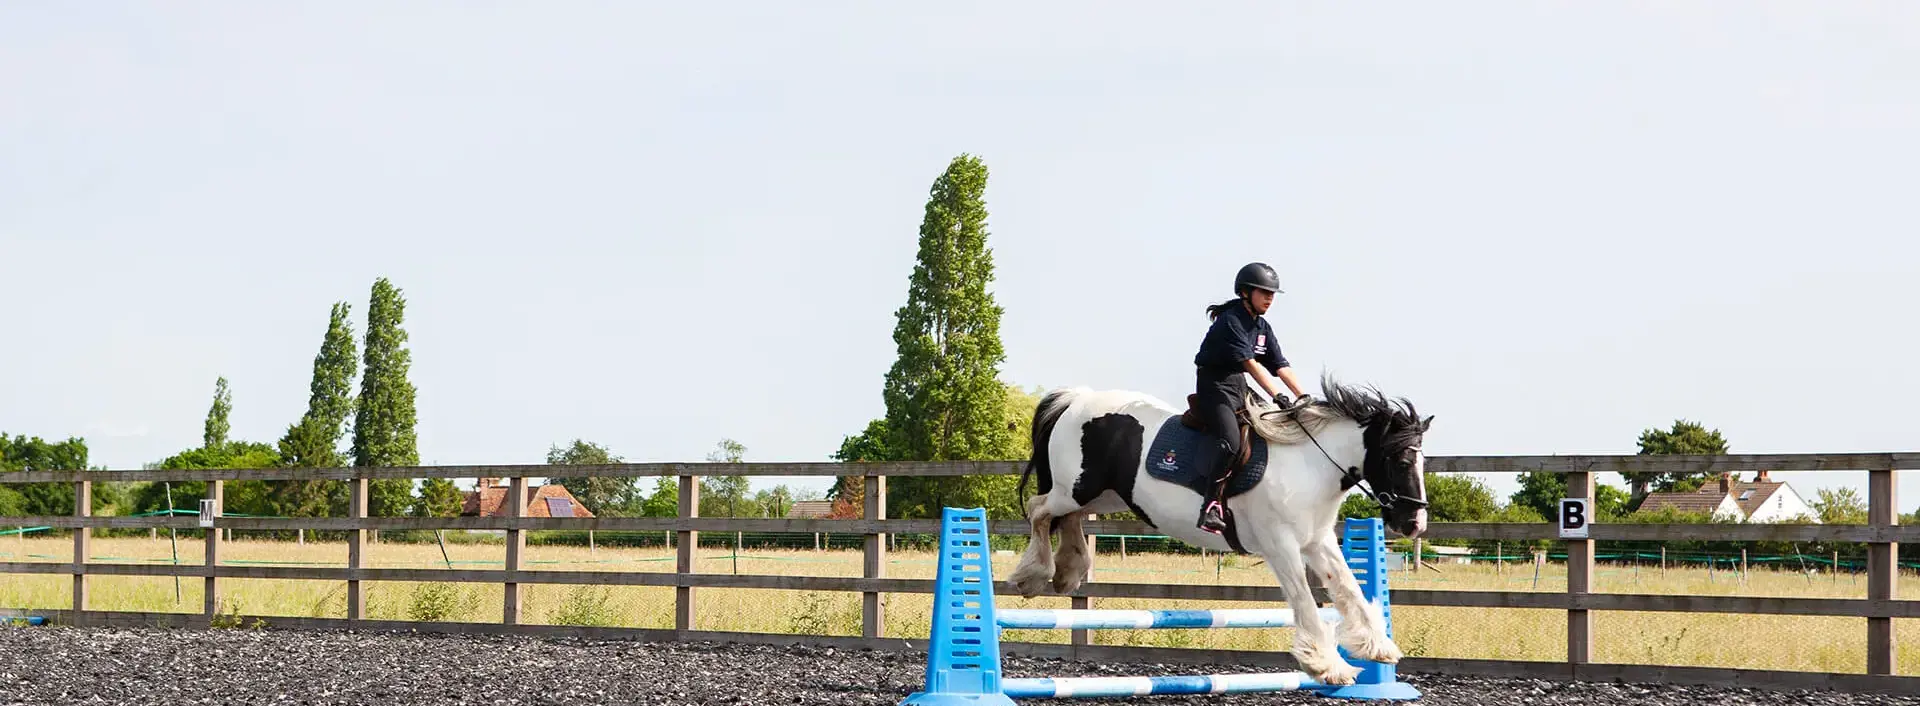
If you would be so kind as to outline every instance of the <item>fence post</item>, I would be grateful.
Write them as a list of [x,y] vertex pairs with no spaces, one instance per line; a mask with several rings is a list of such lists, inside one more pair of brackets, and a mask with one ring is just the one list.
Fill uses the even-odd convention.
[[[81,612],[89,609],[89,583],[86,568],[90,554],[90,543],[91,527],[76,527],[73,536],[74,558],[72,568],[72,621],[74,625],[85,625]],[[78,518],[91,517],[91,481],[79,481],[74,484],[75,496],[74,515]],[[25,537],[24,531],[20,536]]]
[[[1868,545],[1868,574],[1867,597],[1869,601],[1893,600],[1897,596],[1898,572],[1896,561],[1898,550],[1898,542],[1873,542]],[[1871,527],[1891,529],[1899,524],[1896,509],[1896,471],[1889,469],[1878,469],[1869,471],[1869,523]],[[1874,675],[1892,675],[1896,660],[1897,643],[1894,639],[1893,620],[1887,617],[1868,617],[1867,622],[1867,673]]]
[[[505,568],[508,580],[504,585],[503,612],[503,624],[513,625],[521,623],[521,609],[523,601],[523,585],[516,581],[525,547],[525,531],[515,528],[506,530],[506,547]],[[526,477],[516,476],[509,479],[508,495],[503,503],[506,507],[508,519],[520,519],[524,514],[526,501]]]
[[[883,594],[875,591],[865,591],[862,597],[862,635],[867,638],[878,638],[884,634],[885,603]],[[886,476],[866,476],[864,482],[864,518],[870,521],[878,521],[886,519]],[[886,533],[875,531],[867,535],[864,554],[865,562],[863,575],[866,579],[885,578]]]
[[[221,527],[214,526],[205,528],[204,591],[204,613],[210,624],[217,615],[219,608],[219,595],[215,573],[219,562],[219,554],[221,542]],[[223,514],[224,496],[224,481],[214,480],[208,482],[206,497],[212,501],[213,514],[216,518]]]
[[[350,514],[356,524],[349,534],[348,558],[349,569],[355,572],[363,567],[368,531],[364,525],[368,515],[369,480],[365,477],[356,477],[350,481]],[[347,620],[351,624],[365,619],[365,587],[362,581],[349,578],[347,596]]]
[[[1594,568],[1593,539],[1566,539],[1568,567],[1567,589],[1570,601],[1581,601],[1590,590],[1591,576]],[[1569,608],[1567,612],[1567,656],[1569,664],[1574,666],[1574,677],[1579,678],[1578,666],[1591,662],[1592,648],[1591,615],[1585,608]],[[1580,471],[1567,473],[1567,495],[1571,498],[1594,498],[1594,492],[1592,472]]]
[[[683,520],[699,517],[699,494],[698,477],[682,474],[679,478],[679,498],[678,517]],[[679,530],[678,539],[676,572],[682,575],[695,574],[695,553],[698,533],[690,530]],[[695,621],[694,589],[690,586],[677,586],[676,591],[676,629],[683,631],[693,630]]]

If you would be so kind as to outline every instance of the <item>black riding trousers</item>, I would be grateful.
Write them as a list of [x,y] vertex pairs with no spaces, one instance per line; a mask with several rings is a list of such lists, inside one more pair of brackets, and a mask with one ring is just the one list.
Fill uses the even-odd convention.
[[1240,453],[1237,412],[1244,403],[1245,379],[1238,371],[1226,374],[1203,369],[1197,373],[1195,411],[1216,438],[1218,443],[1207,463],[1202,466],[1210,479],[1216,481],[1221,477],[1229,461]]

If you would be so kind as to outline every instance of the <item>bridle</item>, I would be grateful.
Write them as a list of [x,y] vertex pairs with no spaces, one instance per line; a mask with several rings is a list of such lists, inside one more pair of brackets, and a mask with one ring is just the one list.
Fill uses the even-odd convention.
[[[1425,499],[1409,497],[1387,490],[1374,491],[1365,480],[1364,470],[1357,466],[1348,466],[1343,470],[1342,483],[1342,492],[1358,486],[1362,493],[1384,512],[1404,505],[1407,512],[1416,511],[1429,507],[1429,502]],[[1294,421],[1327,459],[1336,467],[1340,466],[1311,433],[1310,429],[1295,416],[1283,410],[1274,410],[1261,413],[1262,418],[1275,414],[1287,414],[1288,418]],[[1421,450],[1421,445],[1416,444],[1406,448],[1417,453]]]

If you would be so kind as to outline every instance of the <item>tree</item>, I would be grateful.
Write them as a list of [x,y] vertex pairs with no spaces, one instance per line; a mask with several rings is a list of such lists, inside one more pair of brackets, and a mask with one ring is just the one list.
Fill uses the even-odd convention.
[[1816,499],[1810,504],[1821,524],[1868,524],[1868,506],[1865,500],[1861,498],[1856,490],[1850,487],[1817,489]]
[[226,378],[220,376],[217,380],[214,399],[204,424],[203,441],[203,448],[216,448],[226,443],[230,429],[231,399]]
[[1426,474],[1425,489],[1429,504],[1429,520],[1436,522],[1484,522],[1499,512],[1500,508],[1491,490],[1478,480],[1469,476],[1454,474]]
[[993,276],[984,193],[989,171],[979,159],[965,154],[954,159],[932,187],[920,230],[917,263],[910,276],[907,302],[896,311],[895,345],[899,356],[885,377],[886,420],[897,449],[913,460],[1008,458],[1012,435],[1005,425],[1003,384],[997,379],[997,367],[1006,357],[998,333],[1001,311],[987,287]]
[[[1640,455],[1681,455],[1700,454],[1715,455],[1727,453],[1728,444],[1717,429],[1709,430],[1699,423],[1682,419],[1675,421],[1669,430],[1647,429],[1642,432],[1638,440]],[[1631,485],[1630,507],[1637,509],[1651,491],[1666,492],[1690,492],[1712,477],[1712,473],[1677,473],[1635,472],[1622,474]]]
[[794,499],[792,491],[786,485],[777,485],[773,488],[760,490],[754,497],[754,505],[761,509],[763,517],[778,518],[785,517],[792,505]]
[[[264,443],[230,440],[213,447],[199,447],[187,449],[166,458],[150,467],[165,470],[206,469],[261,469],[279,465],[281,460],[275,447]],[[167,510],[169,491],[174,509],[197,509],[198,499],[206,497],[206,481],[184,481],[169,483],[148,483],[133,494],[134,509],[139,512],[154,512]],[[259,515],[275,515],[266,481],[258,480],[237,480],[225,482],[222,512]]]
[[[701,482],[700,515],[710,517],[748,517],[759,516],[758,508],[749,494],[750,483],[746,476],[736,475],[702,477]],[[731,439],[722,439],[705,459],[712,463],[742,463],[746,449],[742,444]]]
[[[1544,472],[1527,472],[1520,475],[1521,488],[1510,497],[1510,504],[1526,507],[1542,518],[1556,518],[1559,514],[1559,500],[1568,497],[1566,479],[1563,474]],[[1629,493],[1617,487],[1596,481],[1593,506],[1597,519],[1618,519],[1629,513],[1631,505]]]
[[[83,439],[72,437],[60,442],[48,442],[37,436],[14,435],[10,440],[4,433],[0,433],[0,472],[75,470],[87,470],[88,449]],[[74,511],[74,489],[71,483],[31,483],[0,486],[0,507],[19,508],[14,512],[0,514],[29,515],[71,515]],[[91,500],[94,510],[102,507],[102,497],[97,495]]]
[[[358,364],[349,318],[350,304],[338,301],[333,307],[320,350],[314,359],[308,408],[300,420],[290,426],[277,445],[282,465],[304,468],[330,468],[348,465],[337,447],[354,405],[352,385]],[[283,480],[270,482],[272,502],[278,515],[291,517],[327,515],[334,488],[344,485],[336,481],[300,480]]]
[[654,489],[643,501],[639,515],[645,517],[678,517],[679,489],[677,479],[672,477],[661,477],[656,480]]
[[417,517],[458,517],[463,507],[463,497],[452,480],[445,478],[429,478],[422,482],[419,496],[414,502],[411,513]]
[[[548,479],[550,483],[563,486],[582,504],[598,516],[620,517],[640,515],[645,500],[632,477],[556,477]],[[575,439],[567,447],[551,446],[547,458],[548,464],[565,465],[608,465],[622,463],[622,459],[596,443]]]
[[[384,277],[376,280],[372,288],[364,347],[364,372],[355,422],[352,448],[353,464],[358,467],[418,466],[416,433],[415,388],[408,379],[410,353],[404,346],[408,338],[403,326],[405,301],[400,291]],[[369,514],[375,516],[400,516],[411,506],[411,482],[404,479],[378,479],[369,482]]]

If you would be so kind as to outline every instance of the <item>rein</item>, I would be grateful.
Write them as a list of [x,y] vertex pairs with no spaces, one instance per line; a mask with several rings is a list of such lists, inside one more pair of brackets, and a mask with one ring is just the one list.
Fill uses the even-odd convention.
[[[1343,491],[1356,487],[1379,507],[1384,511],[1401,504],[1409,505],[1416,509],[1429,506],[1426,500],[1411,498],[1388,491],[1375,492],[1365,481],[1364,472],[1357,466],[1348,466],[1343,470],[1342,485]],[[1262,417],[1271,414],[1287,414],[1289,419],[1295,422],[1328,460],[1337,467],[1340,465],[1321,445],[1304,423],[1292,414],[1281,411],[1263,412]],[[1413,450],[1419,450],[1419,446],[1413,446]]]

